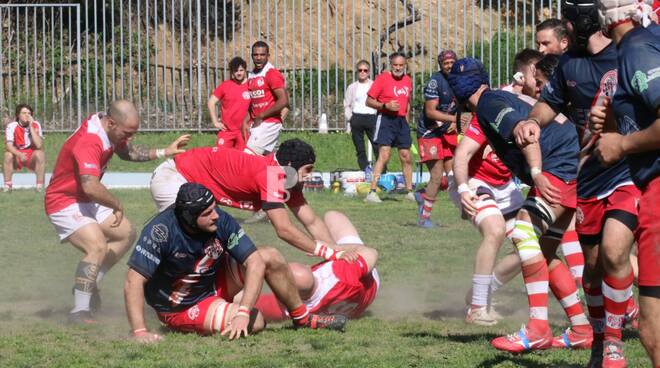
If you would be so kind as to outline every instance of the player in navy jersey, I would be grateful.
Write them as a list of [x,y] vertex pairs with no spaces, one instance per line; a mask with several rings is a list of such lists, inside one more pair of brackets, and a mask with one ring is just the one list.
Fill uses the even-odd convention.
[[418,226],[426,228],[435,227],[430,220],[432,208],[439,190],[447,188],[448,179],[451,175],[453,160],[453,156],[457,143],[457,106],[455,97],[445,78],[456,59],[456,54],[450,50],[446,50],[438,55],[438,63],[441,69],[432,75],[424,89],[424,105],[417,122],[416,130],[421,160],[427,165],[430,173],[430,179],[424,191],[415,193],[415,197],[419,207],[418,216]]
[[577,175],[577,160],[578,142],[576,130],[564,119],[558,119],[544,129],[539,141],[524,145],[516,143],[513,138],[519,122],[525,119],[535,100],[526,96],[513,94],[505,91],[489,90],[488,77],[479,61],[470,57],[457,61],[448,77],[448,81],[459,103],[465,103],[477,115],[479,123],[491,146],[505,165],[523,181],[532,187],[522,208],[518,213],[511,236],[522,262],[523,276],[527,290],[530,316],[528,323],[515,334],[494,339],[491,344],[498,349],[515,353],[552,347],[553,336],[548,323],[548,268],[538,239],[552,226],[562,231],[568,227],[575,208],[575,179]]
[[[561,57],[559,68],[541,93],[541,98],[530,113],[527,121],[522,123],[516,140],[528,143],[536,140],[540,131],[560,112],[565,113],[576,123],[581,145],[577,195],[576,227],[585,257],[584,288],[594,331],[591,364],[598,365],[603,359],[603,366],[616,366],[616,361],[624,361],[622,349],[622,329],[627,308],[635,309],[630,297],[619,299],[618,293],[631,295],[634,276],[630,260],[630,254],[638,221],[637,201],[640,195],[639,190],[634,186],[626,163],[622,159],[607,168],[591,153],[599,135],[588,130],[589,111],[596,106],[603,108],[613,96],[617,87],[617,77],[616,46],[600,32],[596,0],[565,0],[562,5],[562,14],[572,28],[576,41],[574,47]],[[605,127],[606,131],[616,131],[616,125]]]
[[[599,17],[605,32],[609,33],[617,45],[618,56],[619,84],[611,105],[620,132],[603,133],[594,152],[604,164],[612,164],[626,157],[633,180],[642,193],[639,203],[639,226],[637,234],[639,266],[640,318],[640,338],[655,367],[660,367],[660,222],[657,215],[657,207],[660,202],[660,35],[657,24],[651,23],[648,17],[650,10],[648,3],[634,0],[624,1],[601,0],[599,10]],[[609,114],[599,114],[596,110],[592,122],[596,125],[606,124],[613,119],[602,119]]]
[[[170,328],[177,331],[204,334],[219,332],[233,339],[265,328],[263,317],[253,308],[265,280],[282,303],[286,305],[296,327],[343,329],[347,319],[342,316],[326,316],[310,314],[300,298],[287,265],[281,254],[274,248],[256,248],[232,216],[217,208],[213,195],[206,187],[196,183],[185,183],[179,190],[175,204],[152,219],[144,228],[128,262],[129,268],[125,284],[125,295],[127,314],[135,338],[142,342],[154,342],[162,339],[159,335],[149,332],[146,327],[143,308],[144,301],[156,310],[160,320]],[[231,303],[232,299],[242,288],[244,292],[238,303]]]

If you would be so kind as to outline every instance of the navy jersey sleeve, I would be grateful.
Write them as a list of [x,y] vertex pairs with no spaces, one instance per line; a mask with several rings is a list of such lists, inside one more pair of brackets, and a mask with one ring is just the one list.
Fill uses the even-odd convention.
[[439,99],[439,85],[438,81],[435,76],[432,76],[430,80],[427,83],[424,88],[424,97],[425,101],[436,99]]
[[167,226],[162,223],[155,223],[151,222],[143,229],[128,262],[128,266],[139,273],[147,279],[151,278],[160,264],[163,251],[162,247],[168,243],[169,232]]
[[624,76],[628,77],[624,83],[628,83],[632,93],[638,96],[651,111],[656,112],[660,106],[660,63],[657,62],[660,60],[660,48],[655,45],[638,45],[635,51],[640,50],[635,57],[625,57],[622,67],[624,70]]
[[563,71],[564,65],[568,59],[568,55],[565,54],[561,59],[559,64],[555,71],[546,84],[541,92],[540,101],[547,103],[556,113],[564,112],[565,102],[565,98],[564,94],[566,86],[565,76]]
[[216,233],[218,238],[224,246],[226,251],[238,262],[242,265],[250,255],[257,250],[257,248],[238,223],[232,216],[219,209],[215,209],[220,215],[217,221],[217,229]]
[[480,119],[487,122],[493,129],[497,131],[502,138],[507,141],[512,140],[512,132],[515,126],[521,121],[526,119],[526,116],[522,114],[512,106],[506,98],[495,93],[488,93],[482,95],[476,112]]

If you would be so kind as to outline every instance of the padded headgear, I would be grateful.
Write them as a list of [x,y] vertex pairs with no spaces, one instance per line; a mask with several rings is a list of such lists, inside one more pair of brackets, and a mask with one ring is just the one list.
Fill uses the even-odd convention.
[[598,11],[600,24],[604,30],[608,30],[614,27],[619,23],[631,20],[641,24],[645,27],[651,23],[650,15],[652,11],[651,0],[600,0],[598,3]]
[[481,62],[477,59],[468,57],[456,61],[453,66],[447,78],[447,80],[455,96],[460,103],[464,102],[478,90],[482,84],[489,85],[489,76],[485,71]]
[[174,209],[175,215],[179,222],[186,225],[194,230],[198,230],[197,219],[201,213],[209,207],[213,203],[214,199],[212,192],[202,185],[197,183],[184,183],[179,189],[175,203]]
[[600,30],[597,0],[562,0],[561,10],[563,18],[571,22],[573,29],[573,33],[577,46],[583,49],[587,48],[589,37]]

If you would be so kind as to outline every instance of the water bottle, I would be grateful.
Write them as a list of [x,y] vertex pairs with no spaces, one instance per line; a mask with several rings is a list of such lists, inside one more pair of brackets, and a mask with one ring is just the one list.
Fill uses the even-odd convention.
[[372,179],[372,175],[373,171],[371,164],[369,164],[365,169],[365,180],[367,183],[371,183]]

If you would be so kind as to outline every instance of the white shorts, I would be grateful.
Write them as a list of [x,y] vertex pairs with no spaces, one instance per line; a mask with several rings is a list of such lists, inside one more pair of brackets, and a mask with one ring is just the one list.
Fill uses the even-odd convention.
[[50,221],[53,225],[60,240],[63,241],[76,231],[86,225],[92,223],[101,224],[113,214],[113,209],[92,202],[85,202],[81,203],[77,202],[57,212],[48,215]]
[[[506,215],[517,212],[521,207],[524,201],[523,195],[512,180],[500,186],[492,186],[476,178],[469,178],[468,185],[472,191],[477,192],[481,187],[481,191],[490,192],[498,208],[503,215]],[[461,210],[460,195],[458,194],[456,185],[454,181],[450,179],[450,185],[448,190],[451,200],[458,209]]]
[[177,171],[174,160],[169,159],[162,163],[154,170],[150,183],[150,188],[151,194],[159,212],[163,211],[171,205],[174,204],[180,187],[188,181]]
[[263,122],[256,127],[250,129],[250,135],[246,144],[246,147],[254,153],[261,155],[267,154],[273,152],[278,142],[279,135],[282,127],[282,123],[273,123]]

